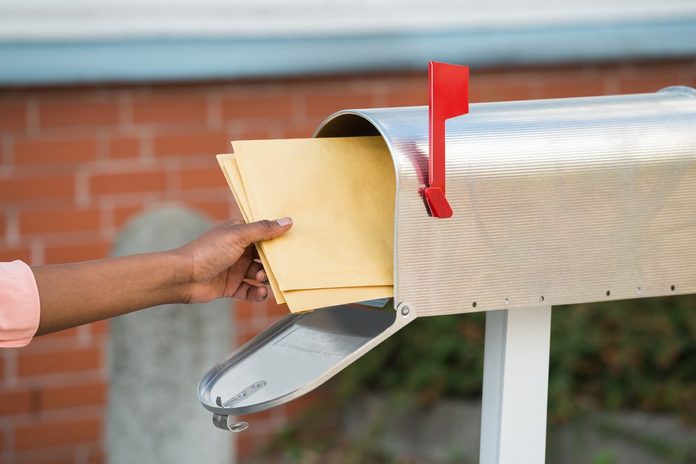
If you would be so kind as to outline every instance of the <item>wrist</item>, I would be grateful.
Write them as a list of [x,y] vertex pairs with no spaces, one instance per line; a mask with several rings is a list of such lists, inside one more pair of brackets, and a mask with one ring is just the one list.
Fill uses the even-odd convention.
[[190,299],[191,288],[192,284],[192,260],[191,256],[177,249],[158,253],[161,255],[163,263],[167,270],[169,286],[167,285],[173,303],[188,303]]

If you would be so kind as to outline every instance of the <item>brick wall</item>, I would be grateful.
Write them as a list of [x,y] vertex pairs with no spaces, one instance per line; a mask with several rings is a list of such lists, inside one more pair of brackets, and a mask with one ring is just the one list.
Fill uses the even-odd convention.
[[[19,259],[38,265],[105,257],[120,228],[136,212],[166,202],[178,202],[196,208],[217,220],[239,216],[213,155],[227,151],[230,139],[308,137],[326,115],[340,108],[426,104],[427,100],[426,74],[388,74],[246,82],[23,89],[0,89],[0,261]],[[0,350],[0,463],[102,463],[103,419],[109,378],[103,362],[109,323],[103,322],[36,339],[28,348]],[[473,70],[470,90],[474,101],[488,101],[654,91],[673,84],[696,86],[696,59],[652,62],[597,64],[537,68]],[[302,401],[256,415],[253,428],[239,436],[239,451],[247,456],[302,406]],[[238,345],[287,312],[271,303],[257,304],[237,304]]]

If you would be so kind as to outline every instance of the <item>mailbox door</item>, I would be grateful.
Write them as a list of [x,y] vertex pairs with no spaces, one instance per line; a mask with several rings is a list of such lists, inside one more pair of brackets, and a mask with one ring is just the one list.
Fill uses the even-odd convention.
[[376,308],[363,305],[349,305],[327,308],[308,313],[287,316],[242,347],[226,360],[213,367],[203,378],[199,385],[199,399],[206,408],[215,413],[229,416],[257,412],[289,401],[317,387],[393,333],[408,323],[412,318],[398,315],[390,302],[385,308]]

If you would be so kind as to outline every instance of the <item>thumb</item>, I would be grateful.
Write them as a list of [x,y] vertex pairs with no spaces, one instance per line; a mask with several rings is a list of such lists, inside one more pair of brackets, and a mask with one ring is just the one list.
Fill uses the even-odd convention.
[[291,228],[293,223],[291,218],[285,217],[274,221],[268,220],[263,220],[243,225],[238,228],[237,231],[240,242],[245,247],[257,242],[273,239],[281,235]]

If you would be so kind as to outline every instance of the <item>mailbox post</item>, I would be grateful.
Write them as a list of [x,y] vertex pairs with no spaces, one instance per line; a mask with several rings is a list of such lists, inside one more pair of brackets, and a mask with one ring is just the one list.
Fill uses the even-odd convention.
[[480,463],[543,463],[545,455],[548,377],[550,341],[551,306],[540,306],[534,308],[491,311],[486,313],[486,320],[480,450]]
[[[199,397],[220,428],[241,429],[232,416],[268,409],[311,391],[417,317],[487,311],[481,442],[481,463],[537,463],[544,462],[551,307],[557,305],[696,293],[696,90],[674,86],[651,94],[456,105],[434,119],[428,107],[388,108],[338,111],[320,126],[316,137],[381,136],[390,150],[396,175],[394,242],[394,298],[382,308],[354,304],[287,316],[209,371],[199,385]],[[456,80],[469,73],[459,69],[453,73]],[[446,130],[432,131],[434,121]],[[435,133],[445,138],[434,144]],[[454,95],[467,96],[460,88]]]

